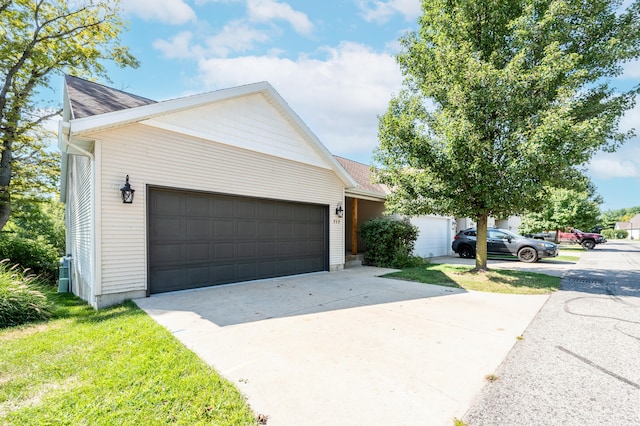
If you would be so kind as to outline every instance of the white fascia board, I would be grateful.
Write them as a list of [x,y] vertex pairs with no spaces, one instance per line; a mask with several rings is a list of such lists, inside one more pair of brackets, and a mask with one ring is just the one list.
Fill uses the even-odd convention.
[[371,201],[375,201],[384,202],[386,199],[386,195],[380,193],[362,190],[357,188],[350,188],[345,190],[345,196],[353,198],[363,199]]

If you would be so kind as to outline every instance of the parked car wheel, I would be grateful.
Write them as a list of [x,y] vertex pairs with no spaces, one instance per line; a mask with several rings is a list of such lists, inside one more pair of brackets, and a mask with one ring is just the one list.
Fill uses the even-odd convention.
[[537,261],[538,259],[537,251],[534,248],[530,247],[522,247],[518,252],[518,259],[523,262],[529,263],[533,263]]
[[461,258],[471,258],[475,257],[475,255],[474,251],[470,246],[466,245],[460,247],[458,253]]
[[582,243],[582,245],[585,249],[590,250],[594,248],[596,244],[595,241],[591,240],[584,240]]

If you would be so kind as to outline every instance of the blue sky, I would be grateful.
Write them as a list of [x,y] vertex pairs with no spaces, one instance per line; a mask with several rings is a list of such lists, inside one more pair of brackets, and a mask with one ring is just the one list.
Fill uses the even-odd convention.
[[[368,164],[377,142],[377,117],[385,111],[390,97],[399,91],[402,79],[394,58],[398,50],[398,38],[408,30],[415,29],[420,10],[420,0],[138,0],[122,0],[130,27],[123,39],[143,65],[137,69],[111,69],[111,86],[156,100],[162,100],[260,81],[269,81],[332,153]],[[588,166],[588,173],[604,198],[603,210],[640,206],[640,137],[636,137],[613,154],[598,154]],[[612,82],[625,88],[639,83],[640,77],[640,62],[626,65],[624,76]],[[640,107],[636,107],[622,119],[621,129],[640,128]]]

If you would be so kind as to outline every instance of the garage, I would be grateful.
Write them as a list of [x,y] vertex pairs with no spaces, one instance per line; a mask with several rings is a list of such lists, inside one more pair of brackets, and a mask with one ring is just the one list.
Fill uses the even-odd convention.
[[148,188],[148,289],[151,294],[274,277],[329,270],[329,239],[328,206],[323,205],[162,188]]
[[448,255],[451,251],[451,242],[453,238],[452,228],[453,224],[452,218],[437,216],[417,216],[410,219],[411,223],[418,227],[419,231],[418,237],[415,244],[414,250],[414,254],[423,257],[430,257]]

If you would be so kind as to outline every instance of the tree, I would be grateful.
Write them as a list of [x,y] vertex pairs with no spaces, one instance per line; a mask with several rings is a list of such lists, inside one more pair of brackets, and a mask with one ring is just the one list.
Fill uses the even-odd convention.
[[27,238],[35,241],[40,237],[63,254],[65,233],[64,226],[64,209],[62,204],[57,200],[59,196],[60,172],[60,153],[47,149],[53,139],[55,141],[55,133],[41,126],[36,126],[23,134],[13,143],[13,154],[14,164],[12,168],[11,191],[11,199],[12,209],[10,219],[2,230],[23,238]]
[[59,113],[59,109],[52,109],[36,103],[39,90],[49,89],[52,75],[68,72],[86,76],[92,75],[106,77],[106,71],[101,62],[109,59],[122,66],[138,66],[137,62],[127,49],[119,45],[119,36],[124,28],[124,23],[119,16],[119,0],[81,0],[70,2],[63,0],[0,0],[0,76],[0,138],[2,151],[0,161],[0,230],[7,223],[11,210],[12,179],[14,168],[18,166],[20,159],[14,156],[15,145],[29,141],[27,135],[36,127]]
[[597,224],[598,216],[600,215],[599,206],[602,202],[601,197],[597,194],[591,185],[587,191],[570,190],[561,188],[552,188],[547,191],[549,195],[543,209],[537,212],[531,212],[524,214],[519,230],[523,233],[534,233],[544,231],[557,231],[562,228],[574,227],[587,232]]
[[375,155],[378,180],[395,189],[386,205],[391,211],[408,214],[434,213],[473,218],[478,226],[476,270],[486,270],[486,233],[488,216],[503,217],[529,210],[538,210],[547,197],[546,187],[570,188],[583,186],[581,167],[599,150],[613,151],[633,134],[618,132],[618,123],[622,114],[633,106],[638,87],[625,92],[616,92],[606,79],[622,73],[622,64],[640,55],[640,4],[637,0],[624,11],[618,10],[621,1],[591,0],[516,0],[493,2],[470,0],[423,0],[419,29],[401,38],[402,51],[396,57],[405,78],[401,92],[391,100],[388,109],[379,120],[380,144]]

